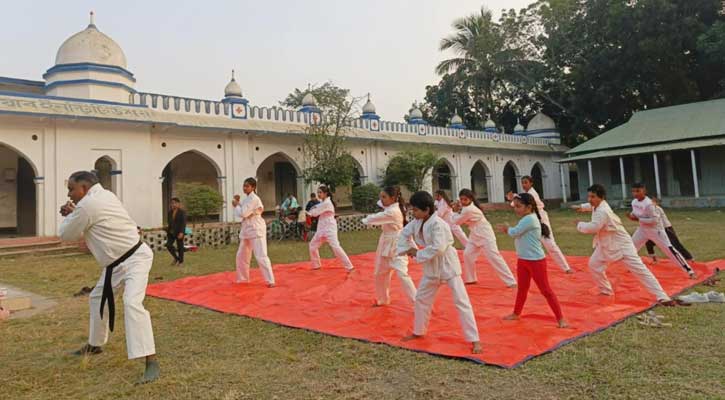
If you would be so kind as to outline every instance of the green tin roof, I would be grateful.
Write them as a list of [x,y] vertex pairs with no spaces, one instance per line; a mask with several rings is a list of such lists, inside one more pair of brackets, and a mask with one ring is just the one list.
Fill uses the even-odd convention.
[[718,99],[709,101],[700,102],[636,112],[628,122],[591,139],[584,143],[566,152],[567,156],[583,159],[582,154],[605,151],[618,155],[616,149],[623,149],[640,146],[643,151],[653,144],[672,143],[674,147],[668,145],[669,149],[689,148],[688,141],[725,136],[725,99]]

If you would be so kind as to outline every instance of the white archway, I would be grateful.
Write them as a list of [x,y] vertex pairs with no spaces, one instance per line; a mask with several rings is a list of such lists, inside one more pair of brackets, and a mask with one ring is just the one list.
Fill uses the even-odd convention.
[[470,180],[471,190],[476,194],[479,201],[484,202],[490,202],[491,191],[491,175],[490,170],[486,164],[481,160],[479,158],[474,164],[470,172]]
[[533,181],[533,186],[534,188],[542,199],[546,198],[545,197],[544,186],[544,178],[545,174],[543,166],[537,161],[532,168],[530,175]]
[[301,186],[301,170],[293,158],[282,152],[277,152],[266,157],[258,166],[255,175],[258,182],[257,192],[265,207],[265,211],[272,211],[283,202],[285,197],[289,194],[293,194],[301,204],[304,200],[299,197],[303,195]]
[[36,165],[26,156],[14,147],[0,142],[0,195],[0,236],[14,237],[19,236],[34,236],[38,234],[40,221],[38,199],[43,195],[38,190],[36,183],[39,179]]
[[[214,160],[197,150],[190,150],[178,154],[167,162],[161,173],[162,181],[162,204],[164,221],[166,220],[166,216],[170,200],[174,197],[179,197],[178,190],[180,184],[187,184],[192,183],[205,185],[214,189],[223,196],[224,192],[221,183],[221,170]],[[205,217],[206,220],[217,221],[221,220],[222,216],[222,208],[216,213],[210,214]]]
[[[519,182],[518,182],[520,174],[519,169],[513,161],[509,160],[505,165],[503,171],[503,191],[504,195],[509,192],[519,193]],[[506,201],[505,197],[502,201]]]
[[433,192],[440,190],[444,190],[451,198],[456,197],[457,193],[456,194],[457,189],[455,185],[456,174],[452,164],[445,158],[441,158],[436,164],[432,171],[432,188]]
[[118,194],[118,164],[109,155],[104,155],[96,160],[94,163],[93,171],[97,176],[102,187],[113,192],[113,193]]

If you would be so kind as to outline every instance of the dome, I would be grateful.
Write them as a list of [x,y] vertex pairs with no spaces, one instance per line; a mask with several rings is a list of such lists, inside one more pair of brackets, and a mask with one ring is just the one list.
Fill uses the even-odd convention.
[[312,93],[308,91],[308,92],[304,97],[302,101],[302,106],[305,107],[316,107],[317,105],[316,100]]
[[515,127],[514,129],[514,133],[522,133],[526,130],[525,129],[520,123],[520,119],[519,121]]
[[98,30],[93,21],[93,15],[91,12],[91,22],[86,29],[73,35],[64,42],[60,47],[56,56],[56,65],[84,63],[90,63],[114,66],[126,69],[127,65],[125,54],[119,45],[111,38]]
[[556,130],[556,125],[553,119],[541,112],[537,113],[529,123],[528,126],[528,131],[549,130]]
[[487,128],[496,128],[496,124],[493,120],[489,119],[490,120],[487,120],[484,127]]
[[422,111],[418,108],[417,107],[410,111],[410,113],[409,117],[412,119],[422,119],[423,115],[422,116]]
[[224,93],[225,97],[242,97],[242,91],[240,86],[236,81],[234,75],[234,70],[232,70],[232,77],[230,81],[226,86],[224,90]]
[[451,119],[450,123],[452,124],[450,125],[459,125],[463,123],[462,118],[457,114],[455,114]]
[[368,99],[365,105],[364,105],[362,109],[363,113],[370,114],[374,114],[376,113],[376,109],[373,103],[371,101],[369,96]]

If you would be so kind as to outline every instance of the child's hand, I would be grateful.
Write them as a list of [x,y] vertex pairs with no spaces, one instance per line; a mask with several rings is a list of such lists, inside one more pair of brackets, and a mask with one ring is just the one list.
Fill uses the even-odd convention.
[[511,201],[514,199],[514,193],[512,191],[508,191],[510,192],[506,193],[506,197],[505,195],[506,200],[510,202]]
[[509,227],[508,224],[498,224],[497,226],[497,230],[502,233],[507,234],[508,234]]
[[414,248],[411,248],[407,250],[406,253],[409,257],[415,257],[417,256],[417,252],[418,250]]
[[627,213],[627,216],[630,220],[635,221],[639,221],[639,220],[635,215],[631,213]]

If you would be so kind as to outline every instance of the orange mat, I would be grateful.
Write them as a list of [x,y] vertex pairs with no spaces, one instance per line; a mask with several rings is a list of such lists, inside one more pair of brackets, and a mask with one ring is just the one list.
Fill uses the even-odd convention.
[[[477,264],[479,283],[467,287],[474,309],[484,351],[479,355],[470,354],[470,345],[464,341],[448,287],[441,287],[436,301],[427,337],[404,343],[400,338],[412,331],[413,307],[403,295],[395,275],[392,284],[392,306],[373,308],[374,295],[373,272],[374,252],[350,257],[357,270],[350,277],[336,260],[323,260],[322,270],[312,271],[308,262],[274,266],[277,284],[273,289],[266,288],[258,270],[253,269],[251,284],[234,284],[234,272],[191,277],[148,286],[148,295],[199,306],[221,312],[242,315],[296,328],[388,345],[445,356],[462,358],[508,368],[513,368],[534,357],[550,351],[579,338],[607,328],[634,314],[642,312],[655,304],[655,300],[622,265],[611,265],[607,272],[616,293],[615,297],[600,296],[587,272],[587,257],[567,257],[576,273],[568,276],[549,260],[549,278],[571,328],[559,329],[547,304],[533,284],[520,321],[502,321],[502,317],[512,312],[516,290],[506,288],[482,257]],[[668,293],[674,295],[708,278],[725,266],[725,260],[694,264],[699,280],[690,280],[684,272],[667,261],[663,261],[651,268]],[[421,276],[421,266],[411,263],[410,274],[417,283]],[[515,266],[516,258],[514,252],[502,252],[510,266]]]

